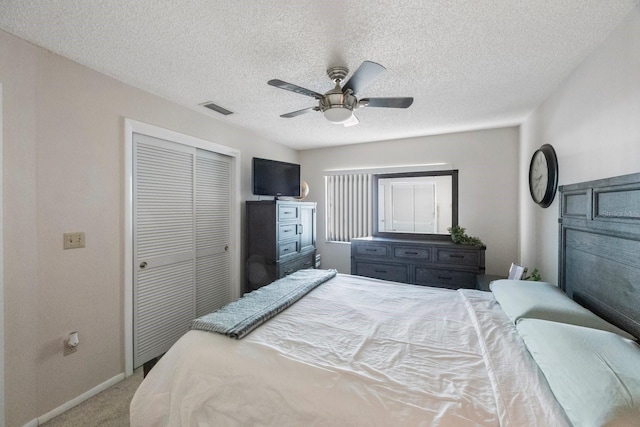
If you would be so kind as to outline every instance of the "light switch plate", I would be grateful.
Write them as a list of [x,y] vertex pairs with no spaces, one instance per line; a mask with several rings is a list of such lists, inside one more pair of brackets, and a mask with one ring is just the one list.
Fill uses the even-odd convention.
[[85,248],[85,232],[72,232],[70,233],[64,233],[64,243],[63,248],[66,249]]

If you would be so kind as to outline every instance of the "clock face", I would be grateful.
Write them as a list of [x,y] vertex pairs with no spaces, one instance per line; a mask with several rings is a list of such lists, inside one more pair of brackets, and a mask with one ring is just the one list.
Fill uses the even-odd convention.
[[551,205],[557,189],[558,175],[558,165],[555,151],[551,145],[545,144],[535,152],[531,160],[529,174],[529,180],[530,192],[533,200],[541,206],[545,208]]
[[542,152],[538,151],[535,155],[532,162],[530,176],[531,174],[532,195],[535,201],[538,203],[543,199],[546,192],[548,181],[548,166],[546,158]]

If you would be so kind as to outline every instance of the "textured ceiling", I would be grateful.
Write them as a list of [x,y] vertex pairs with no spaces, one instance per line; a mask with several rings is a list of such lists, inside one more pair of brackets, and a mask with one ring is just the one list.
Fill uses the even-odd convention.
[[[212,118],[254,131],[271,140],[299,149],[392,139],[518,124],[587,56],[594,50],[640,0],[346,0],[342,1],[132,0],[50,0],[44,1],[0,0],[0,28],[6,31],[115,78],[202,112]],[[278,115],[315,105],[315,99],[266,85],[268,80],[276,78],[322,93],[334,87],[325,72],[330,65],[345,65],[354,71],[365,59],[383,64],[388,70],[357,95],[361,97],[413,96],[415,100],[410,109],[365,108],[356,112],[361,124],[352,127],[330,124],[319,111],[286,120]],[[198,105],[210,101],[236,113],[225,117]]]

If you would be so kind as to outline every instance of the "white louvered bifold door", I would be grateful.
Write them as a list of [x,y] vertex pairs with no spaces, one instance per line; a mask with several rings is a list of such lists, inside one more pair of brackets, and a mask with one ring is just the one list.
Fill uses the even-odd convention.
[[195,248],[194,183],[195,149],[190,147],[134,133],[133,145],[134,153],[134,208],[133,223],[134,243],[134,368],[166,352],[175,341],[186,332],[195,316]]
[[231,301],[230,266],[230,157],[202,150],[197,150],[196,157],[196,273],[196,318],[209,313]]

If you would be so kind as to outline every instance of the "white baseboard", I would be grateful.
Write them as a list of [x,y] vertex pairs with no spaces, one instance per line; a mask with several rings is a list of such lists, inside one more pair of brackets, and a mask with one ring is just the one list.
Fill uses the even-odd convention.
[[72,408],[103,391],[115,384],[125,379],[125,373],[121,373],[91,389],[79,396],[69,401],[47,413],[28,423],[22,427],[36,427],[48,421]]

